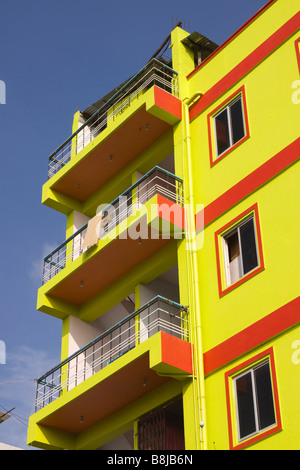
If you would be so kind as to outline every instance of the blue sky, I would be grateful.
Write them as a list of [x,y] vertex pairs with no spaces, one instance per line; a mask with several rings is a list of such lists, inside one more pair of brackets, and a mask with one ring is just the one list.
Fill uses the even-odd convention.
[[36,292],[41,283],[42,258],[65,239],[65,216],[41,205],[41,188],[47,177],[48,156],[71,134],[72,118],[77,109],[83,110],[142,68],[168,35],[176,21],[180,20],[189,32],[198,31],[218,44],[222,43],[268,1],[264,0],[188,0],[142,2],[137,0],[106,2],[99,0],[53,0],[49,2],[37,0],[2,0],[0,7],[1,26],[0,35],[0,79],[6,83],[6,104],[0,104],[0,137],[1,181],[0,204],[1,215],[0,272],[0,340],[6,345],[6,364],[0,364],[0,412],[14,408],[12,417],[0,425],[0,441],[26,449],[27,419],[34,410],[35,386],[34,380],[60,361],[61,321],[36,311]]

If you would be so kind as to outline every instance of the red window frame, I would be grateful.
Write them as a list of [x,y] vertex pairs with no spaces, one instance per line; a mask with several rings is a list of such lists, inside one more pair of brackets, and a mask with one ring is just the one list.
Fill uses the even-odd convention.
[[[208,127],[209,146],[210,166],[212,167],[235,149],[244,142],[250,137],[249,125],[248,112],[246,103],[246,99],[245,86],[243,85],[230,96],[219,105],[214,110],[209,113],[207,117]],[[224,107],[224,109],[240,95],[242,99],[245,132],[245,136],[219,156],[216,155],[214,142],[215,142],[214,118]]]
[[[226,402],[227,406],[227,410],[228,426],[230,450],[239,450],[257,442],[277,432],[282,430],[282,423],[280,411],[278,387],[276,375],[274,353],[272,346],[270,349],[265,350],[253,357],[231,369],[225,373]],[[232,415],[232,406],[234,405],[231,401],[231,392],[230,394],[231,382],[238,374],[244,370],[251,369],[251,366],[263,361],[265,359],[269,359],[271,378],[272,380],[274,405],[276,418],[276,424],[272,427],[238,443],[236,443],[234,437],[233,426],[237,426],[237,423],[235,423]]]
[[[258,208],[257,202],[245,211],[223,226],[215,232],[216,257],[217,263],[217,268],[218,284],[220,298],[226,294],[242,284],[260,272],[265,268],[264,262],[262,241],[259,217]],[[223,237],[228,231],[229,233],[231,227],[233,228],[238,225],[239,221],[241,221],[247,217],[247,215],[251,216],[252,213],[255,221],[256,236],[259,265],[254,269],[250,272],[242,277],[237,281],[230,285],[224,287],[224,282],[222,276],[221,263],[225,262],[223,254],[220,249],[220,237]]]

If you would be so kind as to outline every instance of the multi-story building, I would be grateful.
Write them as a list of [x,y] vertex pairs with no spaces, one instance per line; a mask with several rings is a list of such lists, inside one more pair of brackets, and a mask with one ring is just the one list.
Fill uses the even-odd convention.
[[38,293],[38,310],[63,320],[61,362],[37,380],[36,409],[29,422],[28,444],[47,449],[150,449],[154,450],[257,449],[300,449],[300,326],[299,269],[300,137],[300,16],[298,0],[271,0],[220,47],[199,33],[188,33],[178,26],[171,32],[169,46],[171,60],[158,54],[137,74],[84,111],[75,113],[72,136],[49,157],[49,178],[43,187],[42,203],[66,215],[66,240],[44,259],[43,284]]

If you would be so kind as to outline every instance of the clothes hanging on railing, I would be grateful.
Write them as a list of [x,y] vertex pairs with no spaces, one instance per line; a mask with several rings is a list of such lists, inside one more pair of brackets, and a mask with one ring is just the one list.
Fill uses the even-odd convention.
[[101,226],[102,214],[98,215],[96,215],[96,216],[89,220],[85,237],[83,243],[82,247],[82,251],[83,251],[92,247],[93,246],[97,245],[99,238],[100,230]]

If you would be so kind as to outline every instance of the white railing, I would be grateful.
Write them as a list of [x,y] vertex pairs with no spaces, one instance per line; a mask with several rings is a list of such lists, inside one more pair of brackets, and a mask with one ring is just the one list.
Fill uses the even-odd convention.
[[178,96],[178,81],[176,72],[161,62],[154,58],[149,64],[131,79],[98,111],[92,116],[65,142],[49,157],[48,174],[49,179],[56,173],[70,160],[73,155],[77,154],[93,140],[107,127],[109,121],[115,119],[117,115],[123,112],[125,108],[129,107],[132,101],[139,97],[145,90],[155,85],[177,96]]
[[[120,196],[110,204],[104,208],[102,212],[106,216],[102,218],[99,239],[110,233],[114,228],[148,201],[156,194],[160,194],[169,200],[179,205],[183,205],[183,189],[182,180],[174,175],[158,167],[156,167],[140,179]],[[66,264],[73,261],[83,253],[83,243],[87,230],[87,223],[47,256],[44,259],[43,277],[42,282],[45,283],[66,267]]]
[[158,332],[162,331],[185,341],[189,341],[188,314],[187,308],[173,301],[157,296],[144,306],[130,315],[101,335],[37,380],[36,403],[36,412],[62,395],[63,391],[69,391],[95,374]]

